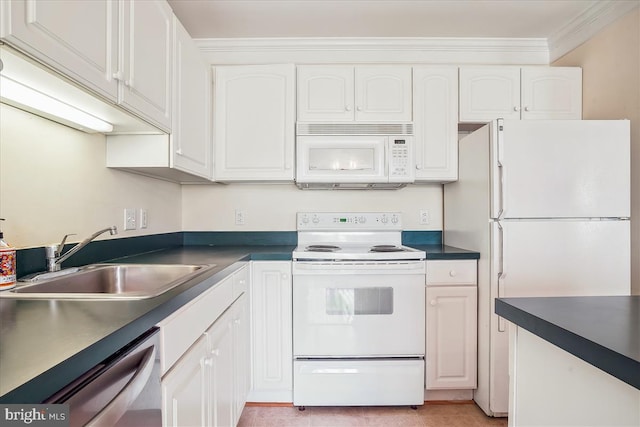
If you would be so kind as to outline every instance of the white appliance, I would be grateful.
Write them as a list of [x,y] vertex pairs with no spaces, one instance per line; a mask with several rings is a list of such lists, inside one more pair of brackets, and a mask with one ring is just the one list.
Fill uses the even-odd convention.
[[346,188],[351,189],[384,188],[391,189],[400,188],[414,181],[415,167],[412,131],[412,124],[375,125],[327,124],[308,124],[298,123],[296,142],[296,182],[299,187],[305,189],[314,188],[335,189]]
[[630,295],[630,121],[520,121],[496,120],[459,141],[459,181],[444,186],[444,243],[480,252],[478,271],[478,387],[473,398],[488,415],[502,416],[508,412],[508,333],[504,320],[493,313],[495,297],[605,295]]
[[424,397],[425,304],[425,252],[401,245],[401,217],[399,213],[297,213],[298,246],[293,253],[293,330],[294,376],[293,398],[295,406],[423,405]]

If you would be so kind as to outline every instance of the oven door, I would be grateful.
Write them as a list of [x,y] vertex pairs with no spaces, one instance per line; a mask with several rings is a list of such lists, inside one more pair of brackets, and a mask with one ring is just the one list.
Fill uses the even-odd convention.
[[294,357],[299,358],[368,357],[395,357],[424,355],[425,347],[425,261],[392,261],[382,262],[293,262],[293,309]]

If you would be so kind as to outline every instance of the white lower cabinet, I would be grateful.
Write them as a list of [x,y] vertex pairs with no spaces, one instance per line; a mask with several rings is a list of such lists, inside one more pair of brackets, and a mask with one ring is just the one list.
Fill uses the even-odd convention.
[[162,372],[163,426],[232,426],[237,424],[248,395],[249,361],[248,283],[250,271],[246,265],[202,295],[159,323],[161,332]]
[[252,347],[251,352],[252,374],[252,386],[248,401],[261,402],[292,402],[293,398],[292,325],[292,294],[291,261],[252,261],[251,296],[251,315]]
[[203,335],[184,355],[178,364],[162,379],[163,421],[163,426],[203,426],[207,424],[207,406],[205,389],[207,380],[205,365],[207,357],[207,340]]
[[233,305],[229,310],[206,331],[208,356],[205,362],[207,377],[207,383],[209,387],[209,409],[208,413],[209,419],[206,425],[213,426],[229,426],[234,425],[234,414],[235,408],[233,358],[233,336],[232,332],[233,316]]
[[450,389],[475,389],[477,384],[477,262],[473,260],[427,261],[426,318],[426,357],[425,382],[427,390]]

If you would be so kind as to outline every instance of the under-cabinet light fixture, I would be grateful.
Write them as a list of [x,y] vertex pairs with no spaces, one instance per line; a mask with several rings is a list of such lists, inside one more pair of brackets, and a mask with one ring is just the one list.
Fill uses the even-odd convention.
[[5,76],[0,76],[0,99],[8,104],[80,130],[90,133],[107,133],[113,131],[113,125],[73,106],[50,96]]

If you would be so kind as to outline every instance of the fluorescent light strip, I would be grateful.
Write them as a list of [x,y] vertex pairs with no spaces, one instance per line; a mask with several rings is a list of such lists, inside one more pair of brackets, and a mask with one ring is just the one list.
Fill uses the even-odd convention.
[[92,131],[102,133],[107,133],[113,131],[113,126],[109,123],[52,97],[20,83],[5,76],[0,76],[0,97],[8,101],[8,103],[26,107],[28,110],[37,114],[40,113],[48,118],[59,121],[64,124],[76,125],[80,129],[86,131]]

